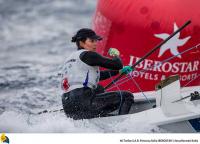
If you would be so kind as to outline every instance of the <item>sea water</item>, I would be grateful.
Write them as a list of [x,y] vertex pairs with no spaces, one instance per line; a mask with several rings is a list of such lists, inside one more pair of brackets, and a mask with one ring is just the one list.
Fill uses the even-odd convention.
[[40,132],[49,133],[53,132],[88,133],[119,133],[130,132],[134,133],[143,132],[164,132],[155,126],[146,124],[145,120],[136,121],[133,119],[127,119],[120,122],[111,122],[107,124],[103,124],[89,120],[81,120],[75,121],[65,116],[63,112],[46,113],[39,115],[37,113],[44,110],[58,110],[62,108],[61,99],[60,81],[59,72],[66,57],[68,57],[71,52],[76,50],[76,46],[71,43],[71,38],[78,29],[85,27],[91,27],[92,18],[96,8],[97,0],[0,0],[0,86],[0,132]]

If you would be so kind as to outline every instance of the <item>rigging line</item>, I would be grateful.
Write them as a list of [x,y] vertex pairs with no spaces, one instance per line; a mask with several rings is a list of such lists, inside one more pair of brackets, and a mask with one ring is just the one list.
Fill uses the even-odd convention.
[[[187,49],[188,50],[185,50],[182,52],[176,55],[170,57],[160,62],[159,64],[161,64],[170,60],[178,56],[179,55],[183,54],[195,48],[199,48],[200,44],[200,43],[192,47]],[[127,77],[123,78],[117,82],[118,84],[116,85],[120,85],[130,80],[130,76],[131,74]],[[159,65],[154,65],[150,67],[149,68],[138,71],[139,72],[144,72],[148,70],[148,69]],[[115,86],[110,86],[112,87],[108,88],[108,90],[112,89],[113,87],[117,87]]]
[[[179,32],[185,28],[185,27],[191,23],[191,22],[189,19],[185,24],[178,29],[163,41],[162,41],[147,53],[134,64],[130,67],[135,68],[135,66],[136,66],[141,62],[148,57],[154,52],[158,49],[173,37]],[[121,74],[118,76],[111,82],[105,86],[105,89],[107,89],[120,79],[121,79],[123,75]]]
[[[114,86],[115,84],[117,88],[119,92],[120,96],[120,101],[119,110],[118,114],[119,114],[122,106],[123,97],[120,89],[119,86],[117,86],[115,82]],[[115,80],[112,78],[112,76],[109,70],[109,73],[111,80]]]
[[[151,66],[146,69],[141,70],[138,72],[144,72],[148,70],[150,68],[151,68],[161,65],[161,64],[170,60],[178,56],[179,55],[180,55],[189,51],[192,49],[197,48],[200,46],[200,42],[199,44],[188,49],[176,55],[170,57],[160,62],[159,65],[155,65]],[[127,79],[125,78],[127,77],[123,78],[123,79]]]
[[[148,102],[151,106],[152,104],[145,94],[144,93],[139,85],[131,75],[130,75],[132,79],[132,80],[135,84],[136,86],[145,98]],[[116,85],[116,86],[120,93],[121,99],[120,103],[119,110],[121,109],[122,101],[122,96],[121,91],[119,87],[115,82],[114,85]],[[109,74],[112,80],[114,79],[111,77],[110,71]]]
[[134,78],[130,75],[130,76],[132,80],[140,91],[145,98],[148,102],[148,103],[152,105],[152,104],[145,94],[144,93],[139,85]]
[[[200,43],[198,44],[197,45],[190,48],[178,54],[164,60],[159,63],[159,65],[165,62],[166,62],[178,56],[179,55],[180,55],[189,51],[195,48],[198,48],[200,45]],[[130,80],[130,76],[123,78],[122,79],[118,81],[119,86],[120,85]],[[158,65],[154,65],[150,67],[149,68],[138,71],[139,72],[147,71],[148,69],[153,67],[158,66]],[[111,89],[114,87],[112,86],[109,88],[107,89]]]
[[[122,106],[123,97],[120,89],[118,85],[115,83],[114,86],[115,84],[119,92],[120,96],[120,102],[118,114],[119,114],[120,111]],[[112,81],[114,80],[109,70],[109,74]]]
[[191,80],[182,87],[185,87],[193,81],[197,79],[200,75],[200,74],[198,75],[197,76],[197,77]]

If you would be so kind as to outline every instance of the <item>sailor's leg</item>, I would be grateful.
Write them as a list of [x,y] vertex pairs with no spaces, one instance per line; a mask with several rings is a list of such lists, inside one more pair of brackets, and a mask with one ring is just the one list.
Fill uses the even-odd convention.
[[98,117],[100,112],[96,109],[96,105],[95,108],[91,105],[92,101],[95,97],[95,94],[96,92],[99,93],[103,92],[103,89],[98,89],[98,91],[95,91],[89,88],[79,88],[74,90],[73,90],[67,93],[63,94],[62,99],[62,100],[64,111],[67,116],[77,120],[78,119],[87,119],[91,118]]
[[67,116],[72,118],[75,119],[81,119],[90,118],[91,116],[90,110],[90,106],[91,100],[93,96],[92,90],[89,88],[79,88],[74,90],[73,90],[67,93],[64,93],[62,96],[62,102],[64,111]]
[[93,97],[92,104],[93,109],[94,109],[100,112],[105,114],[113,111],[117,109],[119,109],[119,114],[128,114],[132,104],[134,102],[134,98],[132,94],[133,93],[131,93],[127,91],[117,91],[113,92],[109,92],[98,94],[97,94]]
[[68,118],[69,117],[75,119],[77,119],[78,111],[80,111],[80,108],[78,103],[72,99],[73,97],[71,96],[75,93],[71,92],[67,92],[69,93],[64,93],[62,96],[62,103],[64,111]]
[[122,100],[119,111],[120,116],[122,114],[128,114],[130,110],[131,106],[134,102],[134,98],[133,94],[127,91],[122,91],[120,95],[123,95]]

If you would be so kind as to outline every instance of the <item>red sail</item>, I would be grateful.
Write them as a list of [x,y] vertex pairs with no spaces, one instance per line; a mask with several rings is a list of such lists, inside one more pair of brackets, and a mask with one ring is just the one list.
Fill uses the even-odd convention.
[[[199,8],[200,4],[200,0],[195,0],[191,1],[185,0],[99,0],[93,22],[95,31],[99,34],[104,37],[103,41],[98,44],[98,52],[107,55],[108,48],[116,48],[120,51],[122,59],[125,65],[133,64],[142,57],[186,22],[191,19],[192,23],[184,29],[137,66],[135,71],[132,73],[133,77],[143,91],[154,90],[156,83],[168,76],[178,74],[180,75],[181,85],[183,86],[190,82],[187,86],[191,86],[200,85],[200,80],[197,78],[200,73],[200,51],[199,47],[181,55],[179,55],[173,59],[164,63],[157,67],[150,67],[166,59],[174,56],[200,43],[200,12]],[[124,82],[119,88],[133,91],[134,92],[140,91],[138,88],[131,79],[127,82]],[[107,81],[103,83],[105,85],[110,81]],[[197,79],[191,82],[190,81],[196,78]]]

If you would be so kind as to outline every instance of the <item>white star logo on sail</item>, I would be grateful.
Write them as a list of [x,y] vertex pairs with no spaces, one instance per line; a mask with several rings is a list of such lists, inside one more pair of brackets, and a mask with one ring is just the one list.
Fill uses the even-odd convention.
[[[187,37],[183,39],[178,38],[180,37],[180,32],[177,33],[177,34],[168,41],[162,46],[161,46],[158,57],[160,57],[164,54],[165,50],[166,52],[169,48],[172,55],[173,53],[174,57],[176,55],[179,55],[176,57],[182,58],[180,57],[182,56],[177,54],[179,54],[178,49],[178,47],[182,46],[192,37],[190,36]],[[164,40],[170,36],[170,34],[164,33],[160,34],[155,34],[154,36],[156,37]],[[175,22],[174,25],[174,33],[178,28]]]

